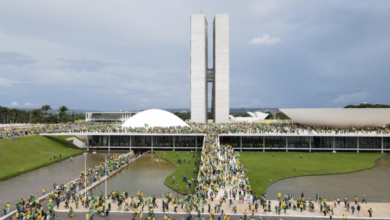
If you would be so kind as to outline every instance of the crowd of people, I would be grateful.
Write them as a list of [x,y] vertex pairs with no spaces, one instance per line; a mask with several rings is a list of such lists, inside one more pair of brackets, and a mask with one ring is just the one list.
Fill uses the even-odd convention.
[[92,131],[101,126],[102,127],[111,126],[106,123],[88,122],[69,122],[71,123],[48,124],[41,124],[33,126],[29,125],[23,126],[22,127],[18,124],[17,126],[0,127],[0,139],[5,139],[14,138],[33,135],[38,135],[42,133],[55,133],[68,132],[72,131],[75,132]]
[[77,129],[59,129],[45,130],[49,133],[64,132],[96,132],[129,133],[151,133],[184,134],[205,134],[210,126],[214,128],[214,130],[218,134],[251,133],[252,134],[270,133],[293,134],[353,134],[390,134],[390,130],[389,127],[376,127],[354,128],[346,128],[318,127],[308,126],[292,123],[265,123],[258,122],[254,123],[222,123],[214,124],[192,123],[188,123],[188,126],[166,127],[168,128],[154,127],[123,128],[119,125],[107,125],[92,127],[84,127]]
[[[16,202],[15,206],[16,208],[15,219],[55,219],[55,213],[52,208],[56,207],[59,208],[61,202],[65,207],[69,209],[69,215],[73,216],[74,209],[79,209],[79,203],[86,207],[96,203],[95,198],[80,190],[84,188],[90,186],[105,175],[109,175],[134,160],[138,156],[136,155],[124,154],[119,156],[115,155],[106,161],[102,162],[93,168],[88,168],[86,173],[82,170],[79,178],[73,180],[69,180],[69,183],[59,185],[53,182],[53,187],[46,195],[46,188],[41,189],[43,194],[48,196],[44,198],[46,208],[42,204],[42,202],[32,194],[28,199],[23,198]],[[8,203],[4,206],[4,215],[9,213],[12,206]]]
[[263,123],[259,122],[249,123],[224,123],[214,124],[192,123],[188,123],[189,126],[181,126],[164,128],[158,127],[122,128],[120,124],[88,122],[75,122],[73,123],[65,123],[45,125],[33,127],[21,128],[14,127],[8,128],[4,127],[0,128],[0,139],[21,137],[22,136],[35,135],[43,133],[89,133],[93,132],[112,133],[146,133],[169,134],[205,134],[207,131],[209,126],[212,126],[217,134],[227,134],[242,133],[259,134],[268,133],[291,134],[390,134],[390,130],[388,126],[384,127],[347,128],[319,127],[308,126],[291,123]]
[[[90,218],[96,211],[100,215],[107,215],[114,206],[115,210],[128,211],[133,213],[133,219],[154,219],[156,209],[167,214],[165,219],[170,219],[168,212],[181,213],[186,213],[187,219],[191,219],[192,215],[199,218],[206,213],[210,219],[214,219],[218,215],[218,219],[229,219],[229,214],[242,214],[243,219],[254,219],[256,214],[268,214],[266,213],[278,214],[287,213],[292,211],[317,213],[331,218],[335,213],[335,208],[340,205],[340,199],[329,201],[317,194],[315,200],[310,199],[306,199],[303,193],[296,199],[289,195],[282,197],[280,192],[278,195],[278,201],[271,201],[265,194],[257,196],[253,192],[245,171],[244,165],[240,162],[239,158],[232,148],[233,147],[227,145],[223,146],[219,144],[217,136],[218,132],[218,125],[209,125],[204,142],[199,167],[198,176],[195,182],[195,191],[191,193],[189,191],[184,195],[169,193],[158,198],[154,196],[144,197],[143,193],[138,193],[136,197],[129,196],[127,192],[113,192],[106,198],[102,195],[91,198],[94,202],[89,205]],[[357,202],[357,197],[355,197],[355,204],[350,204],[346,198],[344,199],[345,213],[350,212],[352,215],[356,211],[359,216],[362,206]],[[363,195],[362,202],[367,202],[367,198]],[[367,211],[372,215],[373,211],[371,208]],[[184,162],[178,159],[177,164]],[[171,179],[175,184],[175,178]]]
[[[188,192],[183,196],[170,193],[159,198],[144,196],[142,192],[135,197],[131,197],[126,191],[111,192],[106,198],[103,194],[96,196],[87,193],[79,193],[79,188],[88,187],[105,175],[115,171],[135,159],[129,155],[115,156],[93,168],[89,168],[85,174],[82,170],[80,177],[77,181],[71,181],[66,185],[53,185],[53,190],[50,194],[46,213],[38,200],[33,195],[28,199],[22,199],[16,203],[17,212],[15,217],[20,218],[40,219],[54,216],[53,208],[63,202],[65,208],[69,210],[69,216],[73,217],[75,209],[79,209],[80,205],[89,210],[86,219],[93,219],[93,215],[109,215],[113,205],[119,210],[130,211],[134,213],[134,219],[153,219],[155,215],[155,209],[159,207],[164,212],[171,210],[175,212],[186,212],[189,220],[195,212],[198,217],[207,212],[212,220],[218,214],[224,219],[229,219],[229,213],[242,214],[244,218],[254,218],[255,214],[274,212],[278,214],[286,213],[290,210],[317,212],[332,217],[336,207],[340,205],[340,200],[329,201],[317,195],[315,200],[306,199],[303,193],[296,200],[291,196],[282,197],[279,193],[277,202],[269,200],[266,195],[257,196],[253,192],[243,164],[241,163],[237,154],[230,145],[220,145],[217,134],[232,133],[262,133],[271,132],[275,133],[326,132],[346,133],[351,132],[373,132],[377,133],[389,132],[387,128],[346,129],[318,128],[306,127],[293,124],[266,124],[262,123],[224,124],[206,124],[190,123],[188,127],[152,128],[124,129],[111,125],[82,128],[79,132],[127,132],[150,133],[206,133],[201,154],[197,179],[190,180],[195,184],[195,192]],[[57,132],[63,132],[76,131],[69,124],[61,127],[48,127],[35,132],[46,132],[50,131]],[[351,205],[346,198],[344,199],[345,211],[360,214],[361,207],[355,197],[355,204]],[[6,205],[5,212],[9,212],[10,204]],[[371,207],[368,211],[371,217],[373,212]],[[368,202],[364,196],[362,202]],[[88,179],[84,183],[85,175]]]

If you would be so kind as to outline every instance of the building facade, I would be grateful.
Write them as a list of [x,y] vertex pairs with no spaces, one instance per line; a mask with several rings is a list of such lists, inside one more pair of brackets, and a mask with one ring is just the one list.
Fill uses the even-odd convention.
[[130,118],[138,113],[139,112],[86,112],[85,114],[85,118],[86,122],[124,122]]
[[340,152],[338,151],[365,152],[380,152],[382,153],[390,151],[390,134],[291,134],[269,133],[264,133],[262,134],[220,134],[219,138],[221,145],[231,145],[235,150],[242,151],[286,151],[284,152],[292,151],[307,152],[317,151]]
[[203,123],[207,122],[208,100],[208,83],[211,83],[212,87],[212,92],[211,109],[213,113],[215,122],[229,122],[229,14],[216,14],[213,23],[213,68],[208,68],[208,23],[204,14],[196,14],[191,16],[191,121],[194,122]]

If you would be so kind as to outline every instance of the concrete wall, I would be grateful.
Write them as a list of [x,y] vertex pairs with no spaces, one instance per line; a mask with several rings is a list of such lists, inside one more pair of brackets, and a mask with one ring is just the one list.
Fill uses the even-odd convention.
[[214,69],[215,73],[214,92],[214,120],[216,123],[225,122],[229,122],[229,14],[216,14],[214,21]]
[[207,119],[207,83],[206,79],[207,65],[207,23],[206,18],[204,14],[196,14],[191,16],[191,122],[197,122],[204,123]]
[[74,137],[69,138],[65,139],[71,142],[76,146],[79,148],[87,148],[85,143]]

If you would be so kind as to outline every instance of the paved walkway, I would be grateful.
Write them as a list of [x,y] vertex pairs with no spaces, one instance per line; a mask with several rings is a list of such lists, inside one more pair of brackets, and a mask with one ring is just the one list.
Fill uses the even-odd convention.
[[[88,186],[84,189],[80,190],[79,193],[85,193],[87,190],[87,192],[96,186],[100,184],[115,174],[120,171],[127,166],[147,153],[149,152],[146,152],[141,155],[137,157],[132,159],[127,163],[122,166],[118,169],[113,171],[108,175],[101,177],[100,180],[96,181]],[[135,154],[133,152],[129,152],[131,153],[127,153],[120,156],[122,156],[126,157],[127,156],[131,156]]]
[[[149,152],[146,152],[141,155],[137,157],[132,159],[127,163],[122,166],[118,169],[114,171],[112,171],[109,175],[105,176],[103,176],[100,180],[95,182],[88,186],[86,190],[88,191],[90,190],[107,179],[108,178],[115,174],[144,155]],[[43,207],[45,207],[48,202],[49,197],[49,193],[47,193],[37,199],[40,200],[40,201]],[[9,213],[1,217],[0,220],[7,219],[12,219],[16,216],[14,216],[17,211],[18,210],[13,210]],[[134,155],[134,152],[130,152],[122,155],[120,156],[130,156]],[[79,178],[77,178],[72,181],[73,182],[77,182],[81,179]],[[83,189],[78,192],[80,193],[84,193],[85,191],[85,189]],[[51,192],[54,193],[54,191]],[[67,185],[69,184],[64,184]],[[65,203],[60,203],[63,204]]]
[[[373,217],[380,217],[390,219],[390,203],[375,203],[361,204],[361,212],[359,215],[356,210],[354,214],[352,214],[351,211],[347,212],[343,205],[341,204],[334,209],[334,217],[342,217],[344,213],[347,217],[363,217],[368,218],[368,208],[373,208]],[[310,212],[307,210],[301,212],[297,210],[288,209],[284,214],[282,210],[280,215],[276,213],[274,207],[279,202],[276,200],[271,200],[271,212],[264,212],[261,208],[263,207],[259,205],[259,210],[254,212],[256,216],[284,216],[282,217],[291,216],[321,217],[323,214],[319,209],[319,205],[317,202],[315,205],[315,212]],[[249,211],[247,200],[243,204],[236,200],[232,202],[237,206],[237,213],[234,213],[231,207],[228,202],[222,204],[221,209],[224,213],[228,215],[232,215],[236,214],[242,216],[245,210],[247,210],[249,216],[253,213]],[[134,209],[130,207],[130,211],[125,211],[124,208],[125,205],[123,204],[121,209],[119,209],[117,203],[113,203],[112,200],[108,200],[105,204],[111,203],[111,213],[134,213]],[[89,209],[87,209],[80,204],[79,205],[79,209],[76,209],[74,203],[70,203],[69,206],[73,208],[75,213],[85,213],[89,211]],[[162,198],[157,198],[157,203],[158,207],[153,209],[155,213],[163,213],[161,206],[162,202]],[[69,210],[64,208],[64,203],[60,203],[59,209],[53,209],[57,212],[63,212],[67,213]],[[178,205],[177,212],[181,214],[186,214],[185,210]],[[213,201],[209,201],[210,206],[213,207],[219,203],[218,199]],[[204,215],[209,216],[207,205],[205,205],[205,210]],[[171,204],[167,213],[173,213],[173,207]],[[197,213],[194,209],[191,214],[195,217]],[[146,213],[148,212],[146,205],[143,211]],[[137,212],[141,211],[140,207]],[[128,205],[130,202],[129,198]],[[106,204],[106,209],[108,206]]]
[[[229,192],[229,190],[238,189],[238,183],[245,184],[246,176],[243,168],[235,154],[232,148],[223,147],[222,149],[217,139],[211,135],[205,137],[212,141],[204,144],[202,155],[202,163],[199,170],[204,170],[211,169],[211,173],[213,169],[218,169],[222,171],[222,174],[216,175],[210,174],[202,176],[200,171],[198,178],[200,182],[207,186],[206,179],[212,179],[217,186],[220,181],[227,181],[228,170],[234,170],[236,174],[231,174],[231,180],[233,184],[230,184],[226,187],[217,188],[209,187],[208,192],[210,195],[211,190],[214,190],[216,196],[213,202],[210,197],[204,207],[203,216],[210,216],[210,211],[220,203],[219,198],[223,197],[225,191]],[[269,219],[280,219],[288,217],[292,219],[300,219],[304,218],[311,219],[323,217],[323,213],[319,209],[319,203],[315,203],[315,211],[313,212],[288,209],[284,214],[282,210],[280,214],[275,212],[275,206],[279,202],[275,200],[271,200],[271,212],[265,212],[259,204],[259,210],[253,212],[255,216],[269,217]],[[341,217],[345,214],[349,219],[352,217],[357,217],[361,219],[368,218],[368,209],[372,208],[375,216],[390,219],[390,204],[386,203],[377,203],[361,204],[361,213],[359,214],[356,212],[353,214],[345,209],[342,203],[334,208],[334,217]],[[226,203],[222,203],[220,210],[232,217],[229,219],[238,219],[243,216],[244,211],[247,211],[247,220],[252,213],[251,208],[248,199],[243,203],[237,199],[232,201],[237,208],[237,212],[235,213],[232,206],[229,205],[229,199],[234,199],[229,196],[226,201]],[[121,209],[111,200],[106,201],[106,209],[111,202],[111,212],[110,216],[122,217],[126,216],[131,218],[134,214],[134,208],[130,208],[130,211],[125,211],[125,204],[130,204],[132,198],[127,198]],[[165,212],[179,219],[186,216],[185,207],[181,208],[181,205],[178,205],[177,214],[173,213],[173,206],[171,202],[169,205],[170,209]],[[75,215],[81,215],[85,219],[85,213],[89,213],[89,209],[82,207],[80,202],[78,210],[75,208],[75,204],[70,203],[69,206],[73,208]],[[154,208],[154,213],[164,213],[162,207],[162,202],[163,198],[157,198],[157,203],[158,207]],[[54,209],[58,212],[68,213],[68,209],[65,210],[64,203],[60,203],[59,209]],[[197,217],[197,212],[192,210],[193,217]],[[147,213],[147,205],[142,212]],[[210,204],[211,210],[208,210],[208,204]],[[157,214],[155,219],[161,219]],[[221,177],[219,181],[215,177]],[[249,200],[253,197],[249,194]],[[141,211],[140,206],[137,212]],[[105,180],[102,177],[101,182]],[[330,217],[326,216],[327,220]],[[143,198],[147,200],[150,198]],[[200,208],[203,207],[201,203]],[[234,188],[232,185],[236,185]]]
[[[322,220],[329,219],[329,217],[318,217],[296,216],[280,216],[276,215],[272,216],[257,216],[256,214],[255,219],[257,220],[261,218],[263,220]],[[135,216],[131,213],[113,213],[108,216],[110,217],[104,216],[105,217],[95,216],[94,220],[98,219],[99,220],[117,220],[128,219],[130,220]],[[168,213],[167,216],[173,220],[177,220],[186,219],[187,214],[176,214]],[[348,217],[348,220],[387,220],[390,218],[378,218],[374,217],[372,218],[352,217]],[[72,219],[77,220],[85,220],[85,213],[76,213]],[[245,218],[241,215],[229,215],[230,220],[242,220]],[[56,213],[61,219],[69,219],[68,214],[66,213]],[[164,218],[165,214],[155,213],[155,219],[160,220]],[[215,220],[219,219],[219,216],[222,220],[224,218],[219,215],[215,215]],[[208,219],[209,215],[201,215],[206,219]],[[333,219],[342,219],[342,217],[333,217]],[[194,216],[192,214],[193,218],[191,219],[200,219]],[[247,220],[250,220],[250,216],[247,216]],[[144,216],[147,214],[145,213],[142,215]],[[140,219],[139,218],[134,218],[135,219]]]

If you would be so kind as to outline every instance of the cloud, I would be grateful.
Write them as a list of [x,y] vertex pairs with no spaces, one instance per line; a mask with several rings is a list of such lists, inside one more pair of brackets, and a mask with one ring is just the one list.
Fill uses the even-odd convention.
[[29,102],[27,102],[26,101],[25,106],[32,106],[33,104]]
[[36,63],[36,61],[30,57],[19,53],[8,52],[4,52],[0,51],[0,65],[4,65],[23,66],[30,65]]
[[282,40],[279,38],[275,37],[271,37],[267,34],[263,34],[261,37],[257,37],[250,40],[249,44],[256,45],[261,45],[270,46],[278,43]]
[[21,81],[17,81],[11,80],[4,78],[0,78],[0,87],[11,87],[14,85],[12,84],[22,83]]
[[14,101],[9,105],[14,106],[18,106],[19,104],[15,101]]
[[94,60],[89,60],[83,59],[79,60],[73,59],[58,59],[61,61],[66,63],[66,65],[62,67],[64,67],[64,68],[76,71],[77,71],[98,72],[109,66],[115,65],[119,65],[118,64],[110,63]]
[[359,103],[359,104],[364,102],[368,100],[366,99],[369,98],[369,94],[366,92],[358,92],[354,93],[344,94],[338,95],[334,100],[333,98],[333,103],[340,104],[354,104]]
[[[171,4],[161,1],[126,1],[116,4],[87,0],[77,6],[71,1],[51,2],[39,0],[22,4],[18,1],[6,1],[0,8],[0,40],[2,47],[0,54],[0,94],[3,103],[9,104],[15,100],[19,100],[19,107],[24,107],[27,99],[36,106],[46,104],[84,109],[105,110],[159,107],[163,108],[190,107],[190,14],[203,11],[208,18],[209,49],[212,45],[212,21],[215,13],[225,12],[230,14],[230,107],[248,106],[253,107],[336,107],[366,101],[374,103],[390,103],[386,85],[390,78],[390,64],[387,60],[390,55],[390,30],[387,23],[390,19],[390,1],[376,1],[372,4],[362,3],[351,0],[332,2],[303,1],[299,4],[276,1],[247,1],[243,2],[201,1],[190,1],[168,0]],[[368,97],[350,94],[360,91],[367,91]],[[85,7],[90,8],[91,13],[85,16]],[[211,67],[213,57],[211,52],[208,57]],[[150,7],[151,2],[155,7]]]

